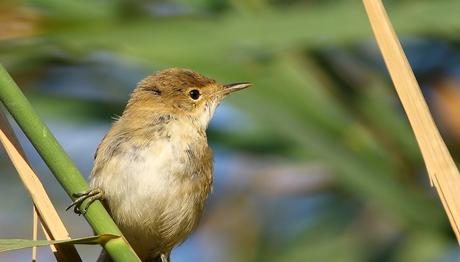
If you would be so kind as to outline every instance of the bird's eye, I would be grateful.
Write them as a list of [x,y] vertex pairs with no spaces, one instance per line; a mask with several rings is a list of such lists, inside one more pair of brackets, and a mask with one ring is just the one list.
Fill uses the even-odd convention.
[[189,92],[189,96],[194,100],[196,100],[200,97],[200,93],[199,90],[195,89],[194,89]]

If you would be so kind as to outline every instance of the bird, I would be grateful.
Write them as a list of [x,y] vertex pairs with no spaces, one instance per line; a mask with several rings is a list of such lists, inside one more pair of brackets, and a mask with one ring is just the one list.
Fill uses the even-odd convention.
[[[140,81],[132,92],[122,115],[114,122],[97,149],[89,181],[90,191],[74,194],[75,200],[68,208],[73,207],[76,213],[83,214],[94,201],[100,199],[136,253],[142,261],[161,262],[169,262],[171,251],[185,240],[197,227],[203,212],[206,200],[212,189],[213,175],[213,153],[207,142],[206,129],[217,107],[227,95],[252,85],[248,82],[222,84],[214,80],[188,69],[178,68],[170,68],[155,73]],[[103,250],[97,261],[112,261]]]

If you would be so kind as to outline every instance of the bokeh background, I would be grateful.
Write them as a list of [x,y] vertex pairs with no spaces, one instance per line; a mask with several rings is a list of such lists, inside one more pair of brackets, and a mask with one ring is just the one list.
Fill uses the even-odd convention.
[[[195,234],[172,253],[173,261],[424,261],[457,261],[459,257],[457,244],[437,195],[429,184],[425,168],[411,130],[391,83],[375,43],[361,2],[356,0],[156,0],[78,0],[2,0],[0,4],[0,61],[9,71],[84,175],[89,176],[95,149],[109,127],[113,117],[121,113],[130,92],[139,80],[156,70],[172,67],[186,67],[223,82],[252,81],[254,86],[229,98],[217,111],[208,131],[209,140],[215,152],[215,184],[203,221]],[[460,2],[456,0],[387,0],[385,4],[400,37],[436,121],[455,159],[459,160],[460,138],[460,18]],[[31,238],[32,208],[30,199],[2,148],[0,158],[0,238]],[[73,237],[85,236],[93,234],[84,219],[64,210],[70,200],[17,127],[22,143]],[[0,254],[0,261],[30,261],[30,249]],[[79,246],[84,261],[95,261],[100,247]],[[39,248],[39,261],[52,261],[49,248]]]

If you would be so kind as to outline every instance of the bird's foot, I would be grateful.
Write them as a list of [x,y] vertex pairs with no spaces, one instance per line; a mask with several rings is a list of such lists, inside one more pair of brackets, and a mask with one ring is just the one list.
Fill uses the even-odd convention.
[[160,258],[161,256],[161,262],[170,262],[169,257],[169,255],[163,254],[161,254]]
[[[79,215],[84,214],[86,213],[88,208],[94,201],[103,199],[103,193],[101,189],[97,188],[86,191],[87,192],[74,193],[73,196],[77,198],[72,202],[72,204],[65,209],[68,210],[72,207],[74,207],[74,212]],[[82,203],[86,200],[89,200],[84,204]]]

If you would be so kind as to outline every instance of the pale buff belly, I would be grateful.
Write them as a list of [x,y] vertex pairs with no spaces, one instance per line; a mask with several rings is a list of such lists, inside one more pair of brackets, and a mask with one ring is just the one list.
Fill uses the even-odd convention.
[[171,146],[166,142],[159,141],[149,148],[137,149],[126,148],[108,162],[91,181],[91,186],[101,188],[104,193],[104,198],[115,221],[119,226],[125,236],[140,256],[153,256],[162,253],[169,253],[174,246],[184,241],[197,225],[202,213],[205,199],[210,190],[205,189],[206,182],[198,176],[193,176],[196,172],[193,168],[183,151]]

